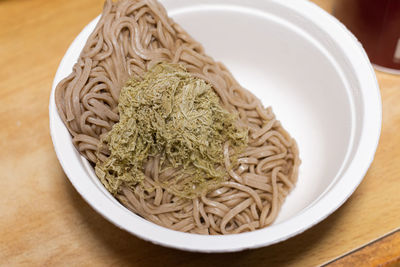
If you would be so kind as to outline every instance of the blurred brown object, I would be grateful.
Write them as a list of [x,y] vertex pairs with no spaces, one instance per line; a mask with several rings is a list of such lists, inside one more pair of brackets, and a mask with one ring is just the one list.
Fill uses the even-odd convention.
[[396,70],[400,70],[400,0],[339,0],[335,3],[333,14],[352,31],[364,47],[372,63],[379,66]]

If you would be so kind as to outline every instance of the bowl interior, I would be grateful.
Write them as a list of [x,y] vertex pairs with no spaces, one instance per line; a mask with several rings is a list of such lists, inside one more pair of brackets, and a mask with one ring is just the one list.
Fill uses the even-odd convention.
[[213,8],[180,9],[171,11],[172,17],[201,43],[209,54],[226,65],[241,84],[262,100],[264,105],[271,106],[282,124],[297,141],[302,162],[300,169],[298,182],[295,189],[288,197],[275,224],[289,218],[305,208],[320,196],[339,173],[346,157],[351,142],[352,120],[353,115],[346,82],[335,64],[315,39],[296,27],[271,14],[266,15],[255,9],[230,6],[215,6]]
[[[275,223],[288,219],[307,207],[321,195],[335,179],[340,172],[351,142],[352,111],[346,82],[335,64],[315,39],[311,38],[308,34],[272,15],[266,16],[254,9],[231,6],[204,6],[190,9],[178,8],[168,9],[171,16],[205,47],[207,53],[225,64],[241,84],[262,100],[265,106],[271,106],[282,124],[297,141],[302,162],[296,187],[288,197]],[[93,182],[106,194],[103,187],[99,182],[90,165],[85,164]]]
[[[227,236],[216,239],[214,245],[209,244],[210,237],[203,237],[175,232],[155,225],[133,214],[118,203],[104,188],[95,175],[91,166],[73,147],[69,134],[58,116],[52,95],[50,109],[52,136],[58,157],[72,183],[88,202],[104,216],[122,228],[153,242],[184,249],[207,251],[230,251],[274,243],[306,229],[316,223],[339,206],[357,186],[361,178],[359,174],[341,199],[335,199],[336,203],[327,210],[319,209],[301,226],[295,222],[299,215],[314,205],[340,180],[356,154],[358,142],[353,141],[360,138],[364,119],[362,98],[359,97],[361,84],[348,58],[329,35],[326,28],[322,30],[304,16],[308,12],[324,18],[330,16],[305,1],[296,1],[283,5],[278,1],[255,0],[245,4],[239,0],[216,1],[212,0],[191,1],[165,0],[162,2],[168,10],[169,15],[205,47],[207,53],[225,64],[239,82],[261,99],[265,106],[271,106],[277,117],[288,131],[297,141],[302,162],[296,187],[288,196],[277,219],[272,226],[256,231],[263,234],[265,238],[256,241],[256,233]],[[69,74],[90,33],[94,28],[98,18],[86,27],[73,43],[65,55],[54,80],[53,89],[61,79]],[[355,48],[360,50],[359,60],[364,67],[369,63],[359,46]],[[243,244],[234,244],[235,236],[242,236]],[[342,34],[351,42],[355,42],[345,30]],[[141,232],[134,229],[139,224],[143,227]],[[296,12],[303,9],[302,14]],[[361,173],[366,171],[361,167]]]

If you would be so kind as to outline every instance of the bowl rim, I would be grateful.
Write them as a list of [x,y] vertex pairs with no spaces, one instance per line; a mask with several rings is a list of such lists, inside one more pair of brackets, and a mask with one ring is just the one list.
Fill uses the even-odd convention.
[[[380,92],[374,71],[364,50],[355,37],[339,21],[316,5],[305,0],[291,0],[287,1],[271,0],[277,4],[295,11],[300,15],[317,24],[319,28],[330,33],[335,40],[341,40],[338,44],[349,61],[353,66],[354,72],[359,79],[364,106],[363,110],[364,114],[358,148],[347,170],[343,175],[346,179],[339,179],[333,187],[314,204],[290,219],[270,227],[251,232],[222,236],[208,236],[178,232],[154,224],[134,214],[121,206],[117,206],[98,190],[93,190],[93,186],[88,179],[81,179],[83,167],[78,163],[64,156],[65,140],[59,138],[55,121],[60,120],[55,104],[54,95],[57,79],[61,70],[63,63],[71,52],[73,47],[90,33],[90,26],[97,22],[98,17],[91,21],[79,34],[69,47],[60,64],[53,82],[49,105],[50,133],[57,156],[67,177],[86,202],[100,214],[115,225],[145,240],[164,246],[183,250],[201,252],[230,252],[270,245],[287,239],[303,232],[323,220],[341,206],[355,190],[362,180],[374,158],[380,136],[382,117],[382,108]],[[179,2],[184,5],[191,5],[191,1]],[[246,5],[245,1],[239,4]],[[306,218],[312,217],[311,221]]]

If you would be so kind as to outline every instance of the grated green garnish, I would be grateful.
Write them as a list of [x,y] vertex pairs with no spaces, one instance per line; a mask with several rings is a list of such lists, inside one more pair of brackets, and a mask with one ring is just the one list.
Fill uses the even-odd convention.
[[[103,142],[110,151],[109,157],[103,162],[97,162],[95,172],[109,192],[115,195],[122,185],[133,188],[139,184],[143,185],[145,177],[143,170],[145,164],[151,157],[159,157],[159,168],[161,172],[174,170],[173,179],[157,181],[160,186],[177,196],[187,198],[194,198],[204,191],[216,186],[227,178],[227,172],[224,166],[223,146],[227,141],[234,149],[231,158],[234,165],[236,156],[247,144],[248,133],[246,129],[237,125],[238,117],[236,113],[229,112],[222,107],[216,94],[208,83],[201,79],[192,76],[182,65],[162,63],[150,69],[140,81],[132,78],[121,91],[118,106],[120,119],[104,137]],[[144,188],[149,192],[153,188]]]

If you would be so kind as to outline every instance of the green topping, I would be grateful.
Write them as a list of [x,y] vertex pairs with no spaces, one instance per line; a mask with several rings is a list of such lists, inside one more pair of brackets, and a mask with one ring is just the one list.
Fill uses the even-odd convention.
[[[122,185],[133,188],[139,184],[144,185],[145,176],[144,167],[150,161],[158,167],[159,171],[157,184],[177,196],[187,198],[197,197],[202,192],[216,186],[228,177],[224,165],[223,145],[228,142],[233,151],[230,156],[234,165],[236,156],[247,144],[247,130],[237,125],[238,118],[237,114],[229,112],[222,107],[218,97],[209,84],[203,80],[192,76],[182,65],[161,63],[152,68],[146,73],[141,81],[132,78],[121,91],[119,101],[119,111],[120,121],[113,126],[111,131],[103,138],[103,142],[110,151],[110,156],[103,162],[98,162],[95,168],[96,174],[104,185],[112,194],[116,194]],[[151,191],[148,185],[146,190]]]

